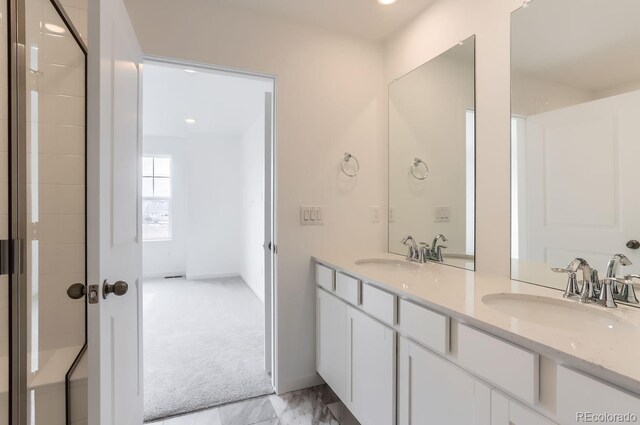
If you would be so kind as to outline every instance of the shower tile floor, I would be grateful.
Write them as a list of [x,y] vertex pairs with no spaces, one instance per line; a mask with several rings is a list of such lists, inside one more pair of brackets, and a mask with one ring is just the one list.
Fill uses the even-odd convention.
[[322,385],[285,394],[265,396],[225,405],[185,415],[147,423],[147,425],[360,425],[342,404],[328,386]]

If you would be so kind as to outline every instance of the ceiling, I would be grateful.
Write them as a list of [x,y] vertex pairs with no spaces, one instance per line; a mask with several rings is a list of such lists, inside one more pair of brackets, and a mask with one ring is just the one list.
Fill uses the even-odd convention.
[[398,0],[395,4],[383,6],[378,4],[376,0],[215,0],[219,3],[278,18],[282,18],[309,25],[377,41],[384,40],[403,27],[436,0]]
[[[148,135],[157,135],[173,137],[185,137],[191,133],[222,134],[241,136],[264,113],[264,94],[272,90],[272,82],[267,80],[199,69],[195,72],[189,73],[185,72],[186,67],[145,62],[144,91],[143,134]],[[196,123],[188,124],[184,119],[194,119]]]
[[636,0],[616,0],[612,2],[601,0],[533,0],[528,7],[519,9],[512,15],[512,65],[515,71],[534,77],[592,91],[605,90],[640,80],[640,1]]

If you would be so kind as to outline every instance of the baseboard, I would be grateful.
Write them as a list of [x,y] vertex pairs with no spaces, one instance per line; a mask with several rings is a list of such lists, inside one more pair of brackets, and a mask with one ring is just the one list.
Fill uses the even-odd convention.
[[183,277],[187,274],[183,271],[177,271],[175,272],[164,272],[145,274],[143,275],[143,279],[159,279],[168,277],[183,276]]
[[278,395],[281,395],[289,392],[322,385],[325,381],[316,372],[314,375],[286,380],[278,380],[278,384],[275,390]]
[[254,289],[254,287],[245,276],[245,275],[241,273],[240,276],[240,277],[245,283],[263,303],[265,302],[264,297],[265,297],[264,292],[264,286],[263,288],[263,292],[264,293],[260,294]]
[[186,278],[189,280],[197,280],[210,279],[223,278],[236,277],[240,277],[240,272],[234,272],[230,273],[224,273],[204,274],[200,275],[194,274],[187,274]]

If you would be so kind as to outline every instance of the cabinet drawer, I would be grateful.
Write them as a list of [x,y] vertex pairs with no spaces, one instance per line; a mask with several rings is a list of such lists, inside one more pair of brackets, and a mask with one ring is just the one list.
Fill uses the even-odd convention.
[[388,324],[393,325],[396,323],[396,297],[392,294],[384,291],[363,282],[362,287],[361,301],[363,310],[372,316]]
[[461,366],[495,384],[500,388],[511,393],[532,405],[539,399],[539,355],[464,325],[460,325],[458,331],[458,359]]
[[334,291],[335,274],[334,270],[321,264],[316,264],[316,283],[320,286],[329,291]]
[[399,307],[399,323],[402,334],[427,347],[445,355],[449,351],[450,343],[450,321],[449,317],[435,312],[406,300],[401,300]]
[[357,279],[339,272],[337,272],[335,282],[335,291],[338,296],[348,302],[354,305],[358,305],[360,300],[360,290],[361,282]]
[[[585,415],[589,413],[596,415],[603,414],[618,415],[622,416],[633,414],[640,418],[640,395],[634,395],[581,373],[559,365],[557,379],[557,396],[558,418],[563,425],[584,423],[589,421],[587,416],[580,416],[581,413]],[[618,420],[619,423],[625,420]]]

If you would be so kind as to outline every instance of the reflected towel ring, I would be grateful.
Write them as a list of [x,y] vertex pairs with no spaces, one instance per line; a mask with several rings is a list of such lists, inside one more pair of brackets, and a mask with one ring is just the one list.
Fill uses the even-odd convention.
[[[414,160],[411,165],[410,170],[410,171],[413,176],[414,177],[419,180],[423,180],[427,178],[430,172],[429,168],[426,163],[422,160],[418,158],[414,158]],[[421,173],[419,173],[419,168],[423,168],[425,170]],[[421,164],[424,167],[420,167]]]
[[[360,168],[359,163],[356,157],[348,153],[345,153],[344,157],[341,163],[341,168],[343,173],[348,176],[351,177],[355,177],[359,172]],[[345,169],[345,166],[349,163],[351,159],[353,159],[355,163],[355,170],[350,172]]]

